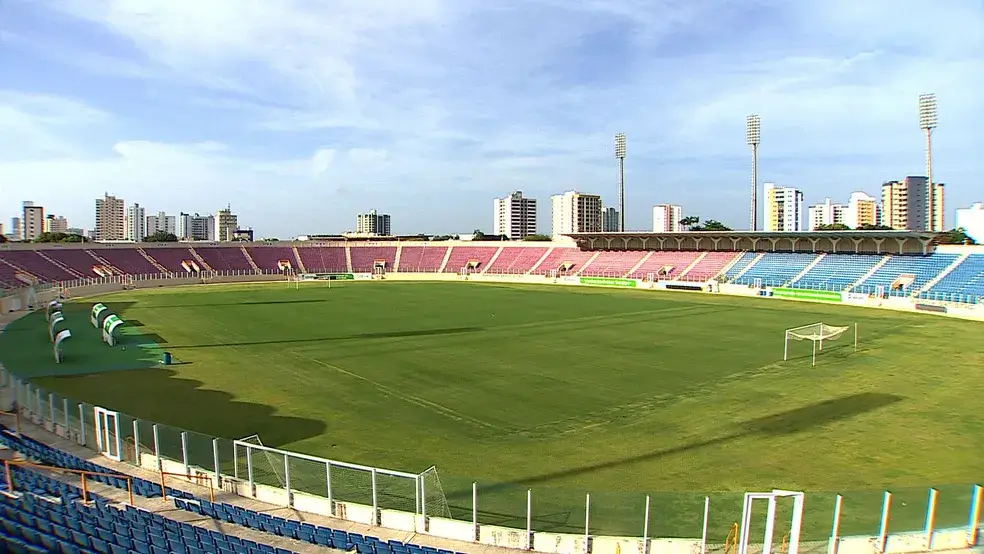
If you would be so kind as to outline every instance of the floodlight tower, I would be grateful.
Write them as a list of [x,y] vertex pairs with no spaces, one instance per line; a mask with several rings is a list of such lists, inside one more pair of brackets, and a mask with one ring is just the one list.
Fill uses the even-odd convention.
[[943,227],[937,228],[936,207],[937,199],[932,174],[932,132],[937,126],[938,121],[937,100],[935,94],[921,94],[919,98],[919,116],[920,128],[925,132],[926,146],[926,159],[928,184],[927,203],[928,216],[927,226],[929,231],[941,231]]
[[757,161],[758,147],[760,140],[760,116],[755,114],[747,115],[746,126],[746,135],[747,143],[752,149],[752,169],[750,229],[753,232],[758,230],[758,214]]
[[615,154],[619,161],[619,190],[618,194],[619,210],[619,216],[618,231],[625,231],[625,199],[624,176],[624,166],[626,155],[626,135],[623,133],[617,133],[615,136]]

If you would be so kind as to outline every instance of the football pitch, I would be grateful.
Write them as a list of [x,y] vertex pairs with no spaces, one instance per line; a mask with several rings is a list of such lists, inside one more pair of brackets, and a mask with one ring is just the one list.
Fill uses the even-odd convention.
[[[923,528],[929,486],[940,489],[938,526],[966,526],[971,485],[984,476],[984,396],[980,392],[982,324],[945,318],[818,304],[700,294],[503,284],[370,282],[322,284],[215,285],[125,292],[69,304],[73,333],[64,364],[54,366],[41,314],[15,322],[0,337],[0,359],[11,370],[53,391],[142,418],[228,439],[258,434],[266,445],[339,460],[417,473],[435,465],[454,516],[471,520],[472,481],[479,482],[479,522],[525,528],[527,488],[534,492],[534,530],[583,533],[585,493],[591,493],[592,534],[641,535],[646,494],[652,497],[651,536],[700,537],[705,494],[711,496],[710,542],[723,542],[730,525],[740,518],[743,491],[806,490],[805,539],[827,537],[836,493],[844,495],[842,534],[877,534],[884,489],[895,495],[891,533]],[[123,317],[145,347],[120,352],[79,333],[88,325],[88,309],[98,299]],[[783,330],[820,321],[833,325],[859,325],[859,348],[855,352],[853,330],[827,345],[812,368],[810,342],[791,344],[791,361],[783,362]],[[158,347],[173,353],[178,364],[165,369],[152,367]]]

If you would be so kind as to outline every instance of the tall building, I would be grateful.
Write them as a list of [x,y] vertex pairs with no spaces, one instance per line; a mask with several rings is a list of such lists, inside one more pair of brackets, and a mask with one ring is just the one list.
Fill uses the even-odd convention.
[[154,215],[147,216],[146,221],[146,229],[148,236],[160,232],[177,235],[176,220],[175,216],[168,216],[165,212],[161,211]]
[[45,217],[44,224],[44,232],[51,233],[58,233],[67,234],[69,229],[67,219],[63,216],[57,216],[53,214],[50,214]]
[[375,209],[365,213],[361,213],[357,215],[357,225],[356,230],[357,234],[381,236],[391,236],[391,218],[389,214],[379,214]]
[[919,176],[909,176],[901,181],[890,181],[882,184],[882,194],[883,224],[896,230],[927,231],[944,231],[944,183],[934,183],[935,193],[935,213],[930,213],[928,198],[929,194],[928,178]]
[[44,208],[35,204],[30,201],[23,201],[22,221],[23,229],[22,236],[24,241],[31,241],[39,237],[44,231]]
[[124,201],[106,193],[102,199],[96,199],[95,204],[95,224],[94,235],[96,241],[113,241],[124,240],[126,234]]
[[853,229],[857,229],[865,225],[878,225],[881,220],[881,208],[879,204],[878,199],[863,192],[853,192],[850,197],[847,209],[844,215],[844,223]]
[[127,208],[125,220],[125,232],[124,239],[129,241],[140,242],[148,235],[146,225],[146,216],[145,209],[136,202]]
[[11,220],[11,240],[15,241],[19,241],[23,240],[23,226],[21,222],[21,218],[17,217],[13,217]]
[[554,237],[571,233],[586,232],[602,232],[601,210],[602,206],[601,197],[597,195],[581,193],[577,191],[569,191],[562,194],[551,196],[552,210],[552,233]]
[[233,240],[236,231],[238,227],[238,216],[232,213],[230,204],[226,209],[219,209],[215,216],[215,240],[222,242],[229,242]]
[[601,232],[618,232],[620,227],[620,215],[618,210],[613,207],[607,207],[601,206]]
[[524,197],[521,191],[515,191],[506,197],[493,199],[493,235],[504,235],[511,240],[521,240],[528,236],[537,234],[537,208],[536,199]]
[[971,205],[970,207],[956,210],[956,227],[963,229],[966,234],[972,238],[978,243],[984,243],[984,203],[977,202]]
[[682,230],[680,222],[683,218],[682,207],[678,205],[658,204],[653,207],[653,232],[678,232]]
[[766,208],[765,219],[765,230],[769,232],[797,232],[802,230],[804,194],[800,190],[790,187],[780,187],[772,183],[764,183]]
[[197,213],[192,216],[187,214],[181,214],[179,220],[184,227],[179,229],[178,236],[180,240],[195,241],[216,241],[216,220],[215,216],[210,214],[202,216]]
[[847,206],[833,203],[830,198],[826,198],[824,203],[809,207],[808,212],[809,231],[815,231],[820,227],[826,225],[845,224]]

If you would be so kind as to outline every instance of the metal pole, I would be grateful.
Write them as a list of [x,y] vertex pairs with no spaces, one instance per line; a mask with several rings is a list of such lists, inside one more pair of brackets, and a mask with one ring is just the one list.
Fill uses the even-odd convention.
[[184,466],[185,474],[190,476],[190,471],[189,458],[187,444],[187,432],[182,432],[180,436],[181,441],[182,457],[183,464]]
[[756,143],[752,145],[753,160],[752,169],[752,183],[751,206],[752,213],[751,218],[752,232],[757,231],[759,226],[758,217],[757,178],[757,154],[758,144]]
[[371,472],[372,500],[372,507],[373,511],[372,520],[372,525],[379,525],[380,522],[379,517],[378,496],[377,479],[377,472],[376,468],[372,468],[370,474]]
[[[219,451],[219,447],[218,438],[213,438],[212,444],[213,446],[213,458],[215,474],[215,482],[216,486],[220,487],[222,486],[221,477],[221,473]],[[135,422],[135,429],[136,427],[136,420]]]
[[479,530],[477,514],[478,514],[477,504],[478,498],[477,482],[473,482],[472,491],[472,520],[474,532],[474,538],[475,542],[479,542]]
[[705,497],[704,511],[702,531],[701,550],[701,554],[706,554],[707,550],[707,540],[709,520],[709,512],[710,500],[709,495]]
[[86,446],[87,440],[86,434],[85,413],[84,405],[80,403],[78,406],[79,410],[80,422],[80,443],[82,446]]
[[590,535],[589,531],[590,523],[590,495],[588,492],[586,495],[585,514],[585,531],[584,536],[585,540],[584,549],[585,554],[588,554],[590,551]]
[[162,461],[160,451],[160,445],[159,438],[158,425],[154,424],[152,427],[153,434],[154,448],[156,460],[157,470],[162,472]]
[[887,544],[887,539],[892,499],[892,495],[889,491],[885,491],[884,496],[879,535],[879,552],[885,552]]
[[[326,463],[326,489],[327,497],[330,513],[329,515],[334,516],[334,506],[332,490],[331,465],[330,461]],[[419,503],[419,496],[418,501]]]
[[975,485],[973,491],[968,528],[968,538],[967,542],[968,546],[976,546],[978,538],[978,530],[980,523],[981,515],[982,493],[982,485]]
[[[286,493],[286,506],[291,508],[292,504],[291,483],[290,478],[289,455],[285,452],[283,457],[284,461],[284,485]],[[375,501],[375,479],[373,474],[373,497]]]
[[831,547],[830,554],[837,554],[839,546],[839,533],[842,504],[842,495],[837,495],[835,499],[835,503],[830,543]]
[[65,426],[67,437],[69,438],[71,437],[70,428],[69,409],[69,405],[68,398],[63,398],[64,428]]
[[134,455],[135,461],[138,467],[142,466],[141,462],[141,458],[139,438],[139,433],[138,420],[134,419],[132,425],[133,429],[134,451]]
[[932,550],[933,538],[935,524],[938,495],[938,490],[932,487],[929,492],[929,497],[927,509],[925,529],[927,542],[926,550]]
[[651,499],[650,495],[647,495],[645,505],[645,515],[643,533],[643,554],[649,551],[648,550],[649,533],[650,519]]
[[532,490],[528,488],[527,495],[527,514],[526,523],[527,545],[527,550],[533,550],[532,519]]
[[620,156],[619,161],[619,229],[620,233],[625,231],[625,198],[624,175],[624,168],[625,158]]

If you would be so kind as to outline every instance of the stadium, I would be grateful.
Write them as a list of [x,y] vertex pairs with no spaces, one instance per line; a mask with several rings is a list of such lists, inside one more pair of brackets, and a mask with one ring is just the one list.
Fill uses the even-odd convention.
[[[984,312],[984,249],[937,244],[931,232],[804,232],[577,233],[556,242],[358,241],[276,243],[0,245],[3,327],[0,337],[7,457],[2,523],[24,552],[315,552],[328,548],[370,554],[536,551],[549,553],[770,552],[884,553],[979,548],[984,398],[979,395],[980,341]],[[57,496],[94,501],[68,504],[50,499]]]

